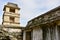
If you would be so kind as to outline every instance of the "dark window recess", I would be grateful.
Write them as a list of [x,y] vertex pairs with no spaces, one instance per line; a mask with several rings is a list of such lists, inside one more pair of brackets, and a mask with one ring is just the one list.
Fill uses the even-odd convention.
[[10,7],[10,12],[11,12],[15,13],[15,9],[11,8]]
[[10,17],[10,21],[11,23],[14,22],[14,17]]

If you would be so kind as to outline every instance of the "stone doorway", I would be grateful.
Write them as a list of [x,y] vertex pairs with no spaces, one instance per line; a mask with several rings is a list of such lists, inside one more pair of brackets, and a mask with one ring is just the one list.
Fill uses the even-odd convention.
[[29,32],[26,32],[26,40],[31,40],[31,31],[27,31]]

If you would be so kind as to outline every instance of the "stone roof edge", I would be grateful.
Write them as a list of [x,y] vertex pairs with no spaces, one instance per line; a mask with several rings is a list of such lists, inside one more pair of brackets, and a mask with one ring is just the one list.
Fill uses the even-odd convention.
[[50,13],[51,12],[58,10],[60,7],[59,5],[58,7],[54,8],[47,12],[34,18],[29,21],[28,22],[28,23],[33,20],[37,18],[45,15]]

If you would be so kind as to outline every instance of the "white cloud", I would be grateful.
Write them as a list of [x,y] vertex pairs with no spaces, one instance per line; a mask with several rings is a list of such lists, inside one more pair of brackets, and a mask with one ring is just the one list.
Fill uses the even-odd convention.
[[[37,16],[53,8],[59,5],[60,5],[60,0],[14,0],[9,2],[17,3],[21,9],[20,12],[21,16],[20,20],[21,24],[21,26],[25,26],[26,25],[28,21]],[[7,3],[9,1],[4,2]],[[1,3],[3,3],[2,1]],[[0,3],[0,5],[1,5],[1,4]]]
[[[38,15],[39,15],[55,7],[59,5],[60,0],[22,0],[23,6],[22,4],[22,8],[21,12],[22,10],[21,15],[21,19],[23,19],[28,20],[26,22],[31,19],[37,16]],[[23,23],[22,22],[22,24],[23,24]]]

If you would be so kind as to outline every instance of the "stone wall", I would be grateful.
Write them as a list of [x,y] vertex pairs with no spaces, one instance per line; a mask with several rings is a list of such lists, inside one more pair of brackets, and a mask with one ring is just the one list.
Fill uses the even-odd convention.
[[33,31],[32,36],[33,34],[32,40],[42,40],[42,29],[40,28],[34,28]]

